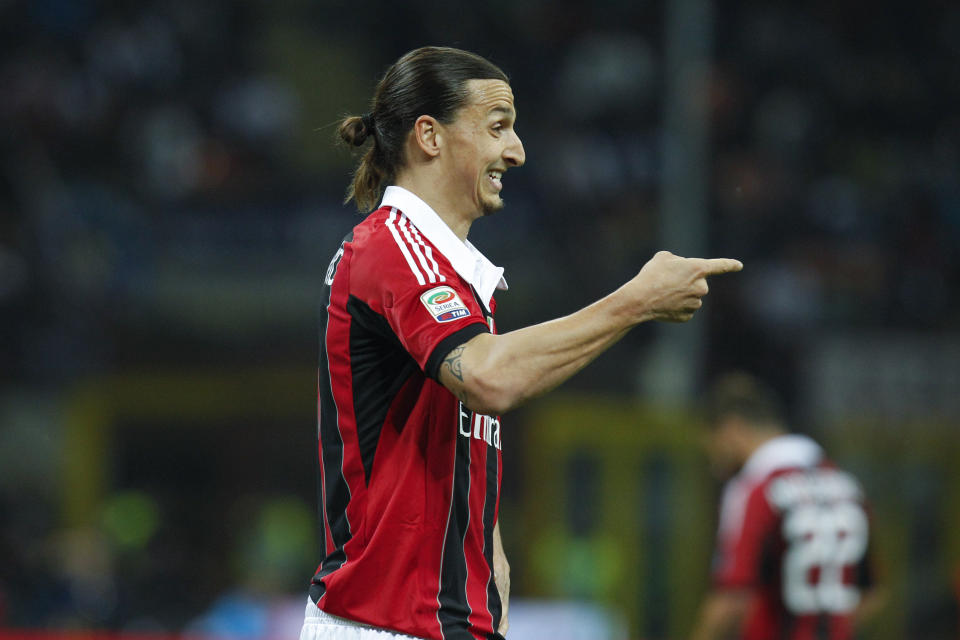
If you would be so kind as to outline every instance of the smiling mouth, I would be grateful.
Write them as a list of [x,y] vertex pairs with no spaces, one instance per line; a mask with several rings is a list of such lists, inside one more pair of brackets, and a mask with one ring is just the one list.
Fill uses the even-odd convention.
[[502,179],[503,171],[490,171],[487,175],[488,178],[493,185],[495,190],[499,192],[502,188]]

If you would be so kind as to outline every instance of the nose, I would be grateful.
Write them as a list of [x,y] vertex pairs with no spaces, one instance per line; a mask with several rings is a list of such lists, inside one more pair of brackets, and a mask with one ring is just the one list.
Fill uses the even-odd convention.
[[503,155],[504,160],[511,166],[516,167],[522,166],[525,161],[525,153],[523,145],[519,137],[515,131],[511,130],[512,138],[504,150]]

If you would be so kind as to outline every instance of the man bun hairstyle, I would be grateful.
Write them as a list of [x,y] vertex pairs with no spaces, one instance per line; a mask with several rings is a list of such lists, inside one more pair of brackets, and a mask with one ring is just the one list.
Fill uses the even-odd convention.
[[483,57],[463,50],[446,47],[422,47],[406,53],[389,68],[377,85],[369,114],[345,117],[338,129],[339,136],[349,146],[358,147],[371,140],[371,144],[362,157],[355,171],[344,202],[354,200],[361,211],[370,211],[378,205],[384,187],[396,178],[397,173],[404,163],[404,148],[407,136],[418,118],[423,115],[432,116],[442,123],[450,123],[468,99],[467,81],[474,79],[492,79],[510,82],[505,73]]
[[351,116],[344,119],[339,128],[338,132],[341,138],[350,146],[360,146],[366,141],[369,136],[373,135],[373,123],[371,114],[366,114],[363,116]]

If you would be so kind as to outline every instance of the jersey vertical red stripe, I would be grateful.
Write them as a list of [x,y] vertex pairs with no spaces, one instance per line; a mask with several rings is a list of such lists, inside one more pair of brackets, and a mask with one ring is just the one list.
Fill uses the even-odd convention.
[[385,206],[367,217],[346,239],[329,267],[323,294],[319,380],[319,470],[325,556],[312,581],[311,596],[326,612],[356,621],[425,638],[467,640],[498,637],[493,627],[499,619],[499,599],[490,597],[492,554],[488,553],[499,502],[500,444],[499,419],[470,412],[436,378],[446,353],[480,333],[492,331],[492,317],[471,286],[423,229],[397,207]]

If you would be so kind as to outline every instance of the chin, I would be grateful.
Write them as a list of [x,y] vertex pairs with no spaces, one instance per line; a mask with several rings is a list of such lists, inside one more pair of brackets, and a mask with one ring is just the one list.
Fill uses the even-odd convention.
[[497,197],[495,201],[484,201],[482,204],[482,215],[487,216],[491,215],[503,209],[505,204],[501,198]]

